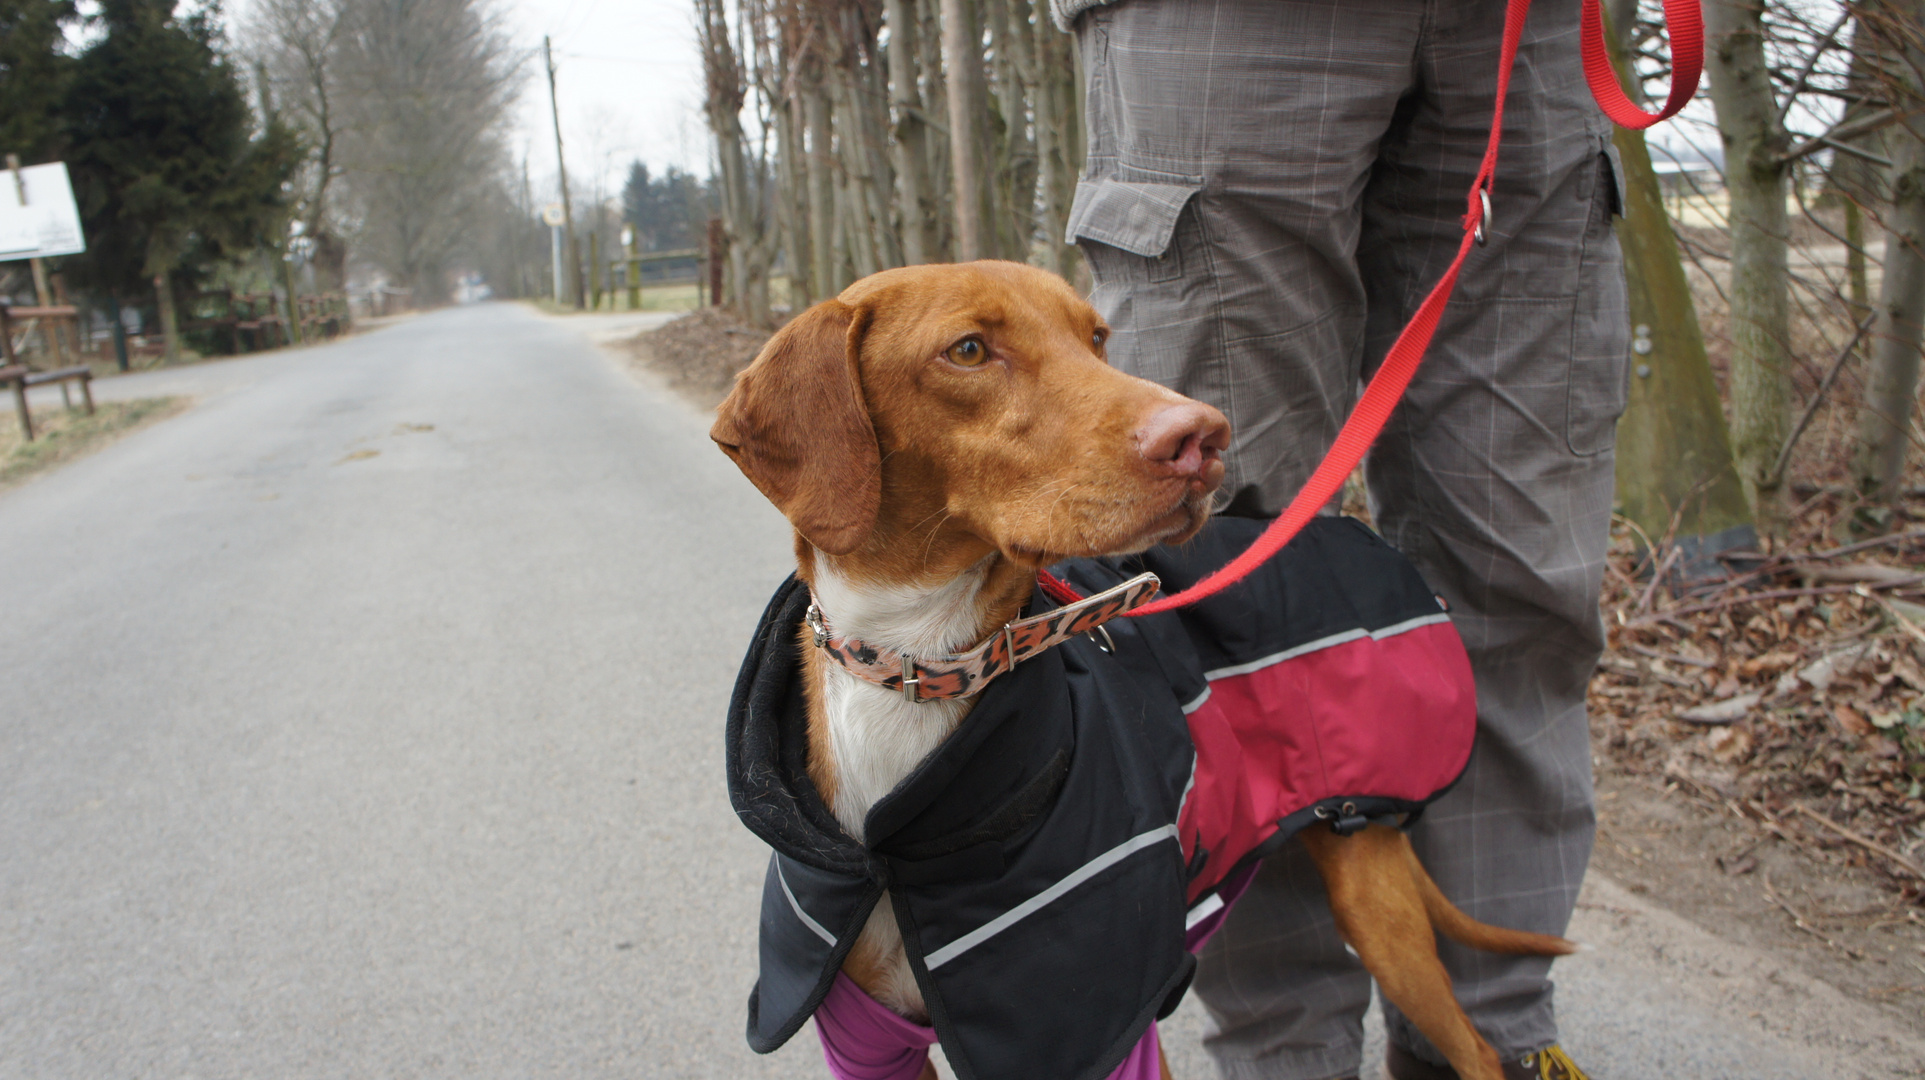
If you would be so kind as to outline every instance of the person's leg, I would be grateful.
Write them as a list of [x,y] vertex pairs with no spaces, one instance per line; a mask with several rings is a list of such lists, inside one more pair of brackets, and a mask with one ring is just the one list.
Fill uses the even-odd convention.
[[[1564,932],[1589,858],[1594,822],[1584,689],[1603,643],[1597,605],[1613,490],[1613,433],[1624,402],[1628,330],[1620,262],[1610,219],[1616,197],[1607,128],[1584,83],[1578,54],[1578,0],[1537,0],[1515,68],[1498,166],[1489,246],[1473,252],[1422,369],[1367,465],[1377,525],[1446,599],[1472,659],[1479,695],[1479,738],[1465,777],[1412,830],[1413,845],[1445,893],[1476,919],[1551,934]],[[1369,357],[1379,357],[1456,252],[1467,193],[1488,131],[1504,5],[1438,3],[1422,49],[1422,89],[1385,145],[1368,193],[1359,259],[1369,291]],[[1556,1040],[1548,960],[1480,954],[1445,941],[1439,948],[1472,1021],[1507,1059]],[[1433,1062],[1441,1057],[1392,1009],[1391,1041]]]
[[[1108,350],[1115,365],[1211,403],[1224,411],[1234,427],[1225,488],[1232,513],[1274,514],[1288,501],[1321,457],[1355,400],[1364,352],[1365,284],[1355,265],[1363,193],[1382,137],[1416,78],[1424,0],[1131,0],[1082,15],[1076,26],[1089,77],[1089,170],[1072,211],[1070,232],[1087,254],[1096,286],[1092,300],[1114,329]],[[1369,980],[1335,933],[1318,875],[1295,847],[1270,861],[1203,955],[1196,987],[1214,1022],[1207,1044],[1224,1076],[1315,1080],[1356,1074]]]

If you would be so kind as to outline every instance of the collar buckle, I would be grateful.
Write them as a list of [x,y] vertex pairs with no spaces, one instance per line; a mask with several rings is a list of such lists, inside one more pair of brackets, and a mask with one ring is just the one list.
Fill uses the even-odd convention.
[[922,704],[926,700],[919,697],[921,680],[915,674],[916,661],[914,655],[907,651],[903,651],[898,654],[901,670],[901,689],[905,700],[913,704]]
[[804,621],[812,633],[815,647],[820,648],[825,648],[829,640],[829,634],[819,605],[813,597],[806,611]]

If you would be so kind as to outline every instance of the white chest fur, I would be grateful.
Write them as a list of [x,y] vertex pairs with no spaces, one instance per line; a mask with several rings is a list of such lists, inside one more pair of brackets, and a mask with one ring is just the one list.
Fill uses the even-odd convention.
[[[891,791],[956,728],[971,706],[968,700],[938,700],[917,704],[829,663],[824,670],[823,699],[835,785],[830,807],[841,825],[853,837],[864,840],[864,823],[870,808]],[[906,651],[921,656],[955,653],[973,644],[982,619],[982,590],[987,577],[987,562],[952,580],[929,588],[860,586],[837,574],[826,560],[816,557],[814,593],[828,623],[838,635],[850,635],[882,650]],[[880,960],[881,982],[868,988],[881,1003],[904,1015],[924,1021],[927,1013],[906,957],[886,894],[859,936],[857,952]]]
[[[915,703],[830,663],[824,670],[824,701],[836,786],[831,808],[849,835],[863,840],[863,824],[869,809],[912,771],[939,744],[952,733],[970,706],[966,700],[943,700]],[[906,651],[922,657],[956,652],[970,646],[979,629],[986,564],[932,588],[858,586],[843,578],[818,556],[813,590],[827,622],[836,634],[852,636],[882,651]]]

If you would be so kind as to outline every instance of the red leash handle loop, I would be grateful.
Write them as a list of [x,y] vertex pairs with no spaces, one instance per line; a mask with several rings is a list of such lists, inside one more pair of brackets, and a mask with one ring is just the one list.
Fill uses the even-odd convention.
[[1581,19],[1581,50],[1587,80],[1600,107],[1615,124],[1633,130],[1645,129],[1678,113],[1697,91],[1704,59],[1704,34],[1700,0],[1664,0],[1664,10],[1673,62],[1671,85],[1666,103],[1658,113],[1648,115],[1633,104],[1623,89],[1609,60],[1599,0],[1583,0]]

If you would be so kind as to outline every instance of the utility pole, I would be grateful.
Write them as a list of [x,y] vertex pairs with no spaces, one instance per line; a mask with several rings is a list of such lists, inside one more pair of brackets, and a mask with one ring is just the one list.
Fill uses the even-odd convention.
[[556,93],[556,69],[552,59],[550,38],[544,35],[544,58],[551,99],[551,112],[554,121],[561,191],[564,213],[564,222],[575,304],[578,308],[585,308],[585,301],[578,238],[573,228],[572,207],[566,174],[561,131]]
[[641,310],[640,277],[640,262],[637,252],[635,231],[632,226],[624,226],[621,235],[621,240],[626,258],[626,280],[629,310],[636,311]]

